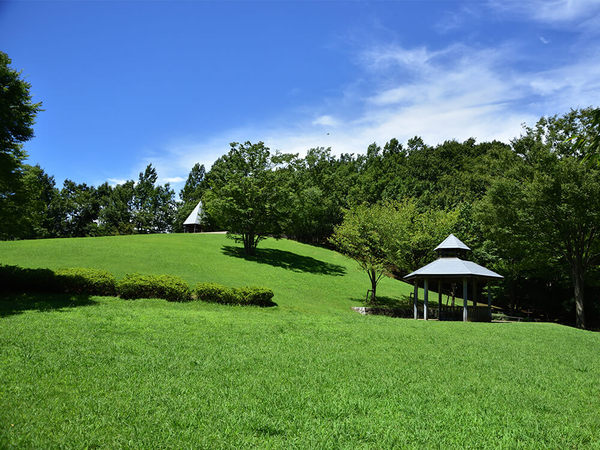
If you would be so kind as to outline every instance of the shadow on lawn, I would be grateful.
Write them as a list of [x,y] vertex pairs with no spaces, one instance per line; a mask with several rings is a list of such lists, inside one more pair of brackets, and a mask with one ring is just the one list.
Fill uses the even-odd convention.
[[52,311],[62,311],[69,308],[94,305],[98,303],[91,299],[89,295],[53,294],[34,294],[2,293],[0,296],[0,318],[9,316],[19,314],[25,311],[37,311],[41,312]]
[[325,262],[308,256],[303,256],[292,252],[275,249],[256,249],[256,255],[251,256],[245,254],[243,248],[232,246],[222,246],[222,252],[224,255],[241,258],[263,264],[267,264],[298,272],[304,272],[336,276],[342,276],[346,274],[346,269],[342,266],[335,264]]

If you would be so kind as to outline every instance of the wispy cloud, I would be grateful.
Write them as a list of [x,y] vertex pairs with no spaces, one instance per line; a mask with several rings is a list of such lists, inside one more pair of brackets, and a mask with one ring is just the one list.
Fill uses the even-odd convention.
[[107,180],[109,184],[109,185],[114,186],[126,183],[127,180],[119,178],[108,178]]
[[480,14],[479,10],[470,6],[463,5],[459,9],[452,11],[447,11],[438,22],[434,25],[434,29],[440,33],[445,34],[463,27],[468,20],[477,19]]
[[520,0],[489,0],[488,5],[497,12],[513,15],[518,15],[530,19],[549,24],[554,24],[579,23],[585,27],[597,22],[597,18],[600,13],[600,2],[597,0],[530,0],[526,1]]
[[334,127],[338,125],[339,121],[330,115],[322,115],[313,120],[312,123],[313,125],[329,127]]
[[[352,108],[348,108],[348,98],[330,99],[308,111],[302,121],[289,121],[290,126],[280,127],[281,115],[270,122],[225,131],[212,136],[175,142],[159,149],[143,163],[153,162],[164,179],[183,180],[196,161],[205,164],[207,168],[221,155],[227,152],[231,141],[263,141],[274,150],[302,154],[312,147],[331,147],[335,153],[361,153],[373,142],[384,143],[394,137],[404,142],[415,135],[421,136],[427,143],[434,144],[450,139],[462,140],[474,137],[480,141],[498,139],[506,142],[520,134],[523,122],[531,124],[541,116],[566,112],[572,107],[583,107],[600,104],[600,59],[581,54],[579,59],[545,70],[520,69],[510,64],[519,54],[520,48],[506,45],[493,49],[454,44],[441,49],[432,50],[424,46],[409,48],[398,46],[382,46],[366,49],[359,54],[358,76],[364,81],[344,92],[353,94]],[[322,115],[325,108],[330,112]]]

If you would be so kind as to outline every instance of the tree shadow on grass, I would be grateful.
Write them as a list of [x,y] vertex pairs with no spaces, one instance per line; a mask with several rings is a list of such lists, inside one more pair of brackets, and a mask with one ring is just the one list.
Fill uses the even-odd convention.
[[241,258],[263,264],[268,264],[272,266],[279,267],[297,272],[304,272],[335,276],[342,276],[346,274],[346,270],[343,266],[326,262],[307,256],[300,255],[292,252],[276,249],[256,249],[256,255],[246,255],[242,247],[228,246],[222,246],[222,252],[224,255]]
[[64,311],[69,308],[94,305],[98,303],[91,299],[89,295],[59,294],[45,294],[37,293],[33,294],[13,293],[2,293],[0,296],[0,318],[23,313],[26,311],[37,311],[41,312],[54,311]]

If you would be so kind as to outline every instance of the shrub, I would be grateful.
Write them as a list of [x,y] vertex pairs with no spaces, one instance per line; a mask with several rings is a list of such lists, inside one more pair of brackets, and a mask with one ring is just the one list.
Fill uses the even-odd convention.
[[116,294],[116,281],[113,275],[107,271],[97,269],[81,268],[68,268],[55,271],[55,278],[59,291],[66,293],[100,295],[111,296]]
[[48,269],[32,269],[15,266],[0,265],[0,290],[11,292],[58,292],[57,281],[53,271]]
[[274,295],[273,291],[269,289],[265,288],[257,287],[243,287],[238,289],[239,296],[241,300],[241,304],[247,305],[268,306],[273,306],[275,305],[272,299]]
[[249,305],[264,306],[275,306],[272,300],[274,293],[269,289],[254,287],[230,288],[214,283],[198,283],[194,290],[195,296],[200,300],[225,304]]
[[148,298],[162,298],[171,301],[187,301],[191,299],[191,294],[188,284],[179,277],[168,275],[151,275],[129,274],[117,283],[117,291],[121,298],[127,299]]
[[209,302],[213,302],[227,304],[238,304],[240,299],[238,294],[235,289],[214,283],[198,283],[194,290],[195,295],[197,299]]

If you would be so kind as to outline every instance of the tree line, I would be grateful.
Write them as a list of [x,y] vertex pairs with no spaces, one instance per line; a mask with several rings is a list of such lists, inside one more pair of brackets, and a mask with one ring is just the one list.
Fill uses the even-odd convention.
[[201,199],[206,213],[204,229],[228,229],[250,255],[266,236],[282,236],[317,245],[341,245],[333,233],[341,226],[351,226],[357,236],[373,238],[370,249],[376,253],[378,238],[363,224],[382,227],[382,220],[394,221],[386,239],[395,239],[394,246],[386,249],[385,270],[388,275],[401,276],[434,259],[433,248],[451,231],[473,249],[472,259],[506,276],[496,295],[498,303],[514,310],[585,326],[598,326],[600,318],[600,224],[600,109],[576,109],[559,116],[543,117],[509,143],[448,140],[432,147],[416,136],[403,144],[394,138],[382,146],[372,143],[363,154],[334,154],[330,148],[309,148],[304,156],[272,151],[262,142],[231,143],[229,150],[208,169],[196,163],[178,197],[170,184],[160,185],[155,168],[150,165],[136,179],[113,187],[105,183],[96,187],[68,180],[58,189],[53,178],[38,166],[26,165],[22,144],[33,135],[33,120],[42,105],[32,103],[28,86],[9,65],[10,60],[0,52],[0,79],[5,87],[0,108],[3,119],[19,109],[18,120],[0,122],[0,238],[5,239],[88,236],[182,231],[182,222]]

